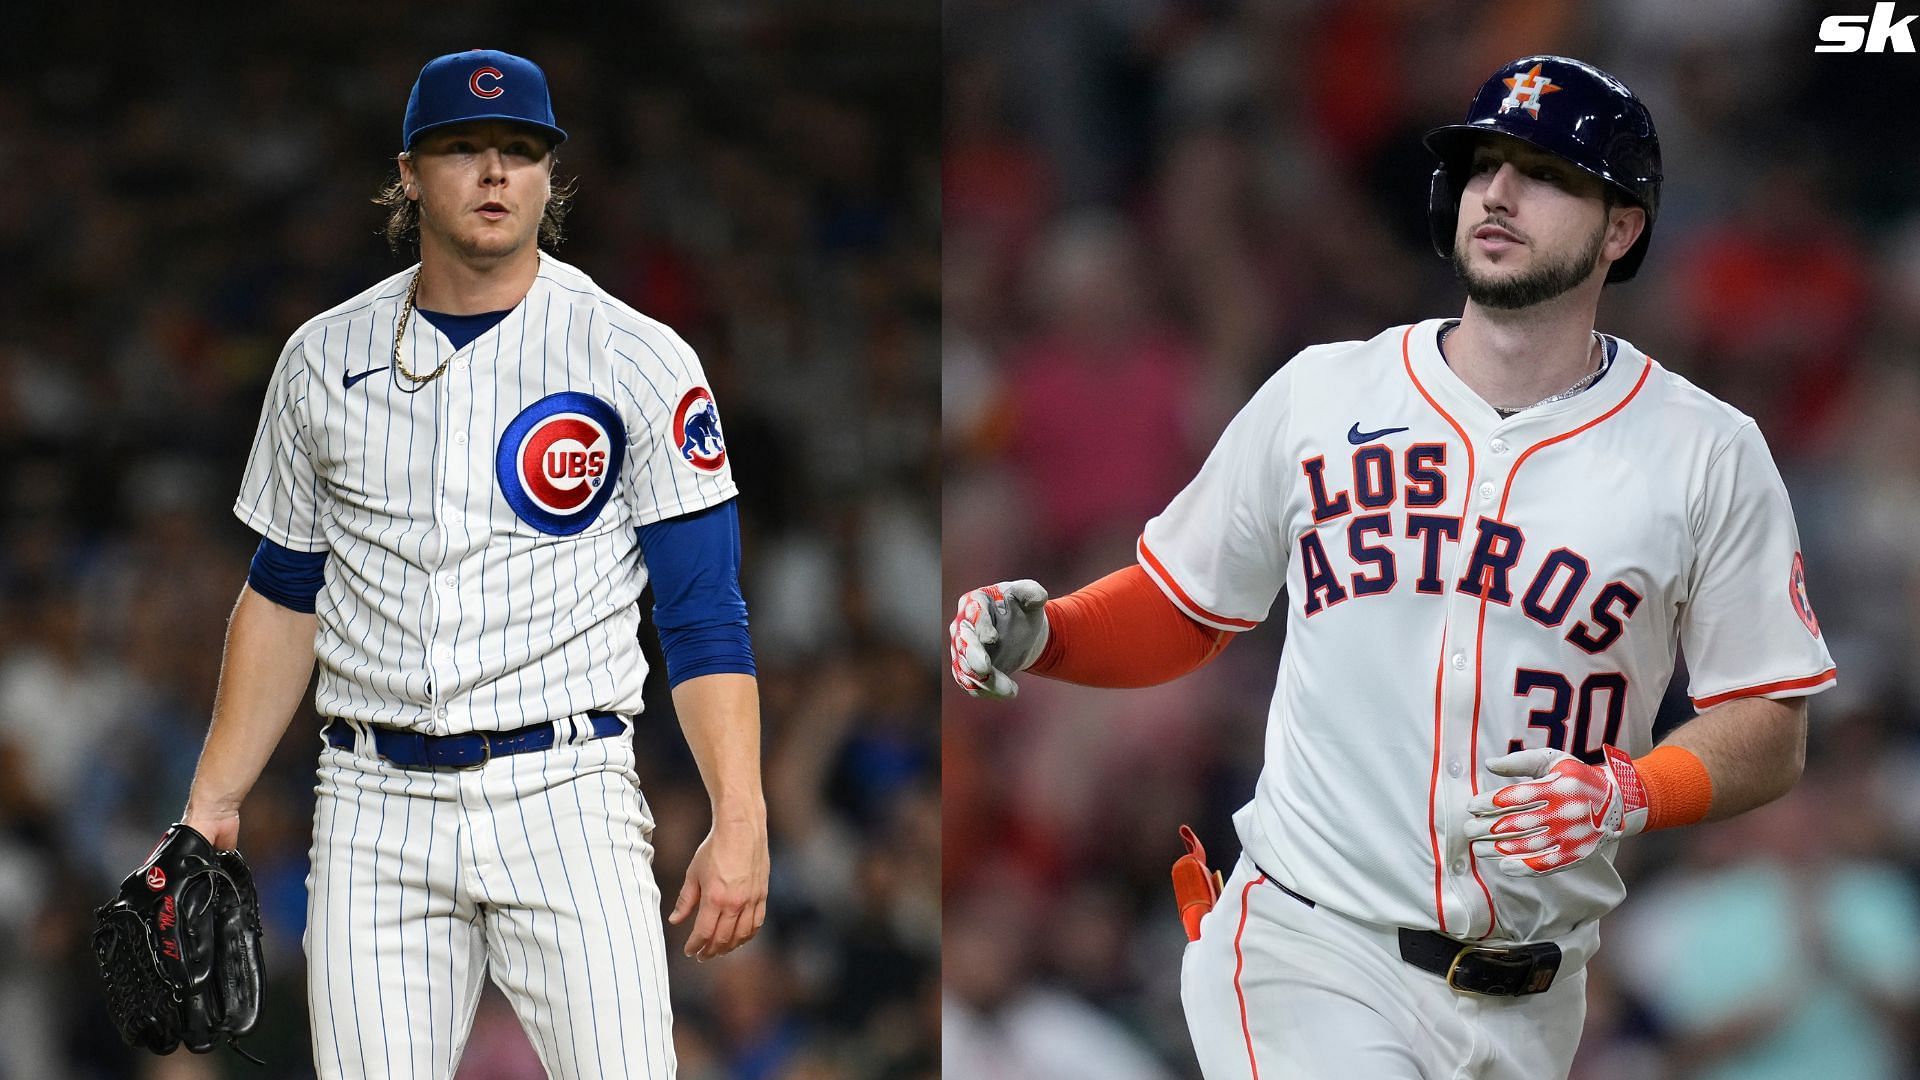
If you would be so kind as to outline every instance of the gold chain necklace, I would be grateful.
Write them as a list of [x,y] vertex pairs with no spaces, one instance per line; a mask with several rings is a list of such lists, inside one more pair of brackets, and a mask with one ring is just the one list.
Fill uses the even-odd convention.
[[410,316],[414,309],[420,274],[416,271],[406,296],[394,340],[392,359],[395,370],[418,386],[427,383],[443,373],[452,357],[451,351],[432,372],[423,376],[414,374],[405,367],[401,359],[401,345]]

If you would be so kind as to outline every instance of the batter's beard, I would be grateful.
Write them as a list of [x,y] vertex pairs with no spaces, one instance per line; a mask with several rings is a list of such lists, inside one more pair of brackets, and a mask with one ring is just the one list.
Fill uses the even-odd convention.
[[1592,274],[1606,239],[1607,223],[1603,221],[1584,250],[1576,252],[1561,260],[1543,260],[1532,269],[1507,279],[1493,280],[1477,277],[1465,253],[1465,245],[1456,242],[1451,257],[1454,271],[1465,287],[1469,300],[1482,307],[1504,310],[1518,310],[1553,300],[1581,284]]

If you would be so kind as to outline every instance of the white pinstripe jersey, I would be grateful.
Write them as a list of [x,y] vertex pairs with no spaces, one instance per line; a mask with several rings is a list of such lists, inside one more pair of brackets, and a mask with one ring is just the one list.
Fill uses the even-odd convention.
[[1607,855],[1543,878],[1513,878],[1480,869],[1464,833],[1470,796],[1509,781],[1484,769],[1487,760],[1524,747],[1555,746],[1591,759],[1605,742],[1640,757],[1652,747],[1652,723],[1683,645],[1697,709],[1742,696],[1791,697],[1825,690],[1836,676],[1809,602],[1788,494],[1753,422],[1620,340],[1610,370],[1585,392],[1503,418],[1452,371],[1437,348],[1438,319],[1357,341],[1308,349],[1279,371],[1230,424],[1198,475],[1145,529],[1138,548],[1142,566],[1185,613],[1217,629],[1244,630],[1265,619],[1281,588],[1288,590],[1287,629],[1255,797],[1235,818],[1249,857],[1302,893],[1360,920],[1510,941],[1558,940],[1573,947],[1625,893]]
[[234,512],[255,531],[294,551],[330,553],[317,603],[318,712],[438,734],[511,729],[595,709],[637,714],[646,667],[638,643],[638,599],[647,579],[635,527],[713,506],[736,494],[711,394],[696,354],[673,331],[609,296],[580,271],[542,252],[537,276],[525,298],[501,322],[459,350],[418,314],[408,320],[401,348],[408,370],[423,374],[448,361],[443,375],[419,387],[387,369],[412,268],[307,322],[292,335],[274,371]]

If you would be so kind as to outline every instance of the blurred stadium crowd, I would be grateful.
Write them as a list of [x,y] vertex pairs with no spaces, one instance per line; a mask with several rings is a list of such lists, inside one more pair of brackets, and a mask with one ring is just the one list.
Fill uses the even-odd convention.
[[[725,417],[742,498],[747,594],[761,673],[775,880],[766,931],[748,949],[706,966],[672,955],[681,1076],[693,1080],[824,1080],[936,1076],[938,923],[937,600],[938,14],[931,4],[798,3],[410,6],[346,3],[196,9],[195,16],[151,6],[11,8],[0,90],[0,161],[9,180],[0,234],[0,500],[0,1079],[311,1075],[301,943],[318,721],[306,705],[243,811],[242,839],[267,907],[269,995],[252,1067],[227,1054],[156,1059],[126,1051],[108,1025],[88,940],[92,910],[179,814],[211,706],[224,627],[257,539],[229,511],[277,350],[300,323],[413,261],[387,252],[372,197],[392,170],[408,87],[432,55],[481,44],[529,55],[547,69],[567,141],[558,171],[580,182],[560,257],[683,334],[702,356]],[[656,874],[670,897],[708,823],[706,800],[657,673],[637,735],[640,774],[658,821]],[[542,1076],[517,1020],[489,987],[459,1076],[473,1080]]]
[[[1811,50],[1827,6],[1784,0],[1464,3],[1182,0],[954,1],[948,4],[944,182],[944,597],[995,579],[1034,576],[1058,595],[1131,561],[1137,531],[1190,477],[1228,417],[1296,349],[1459,310],[1462,292],[1427,243],[1424,129],[1457,120],[1480,80],[1506,59],[1546,50],[1576,54],[1615,72],[1648,101],[1662,134],[1668,179],[1650,257],[1636,282],[1607,291],[1600,324],[1758,419],[1788,482],[1802,532],[1813,599],[1840,670],[1840,687],[1814,700],[1809,769],[1792,795],[1741,820],[1632,840],[1620,853],[1630,898],[1604,925],[1576,1078],[1873,1078],[1913,1076],[1920,992],[1920,543],[1920,120],[1920,69],[1911,56],[1819,56]],[[948,1078],[1197,1076],[1178,1001],[1179,931],[1166,874],[1190,820],[1226,867],[1237,849],[1227,816],[1251,794],[1282,627],[1277,617],[1192,678],[1153,691],[1089,691],[1027,678],[1014,703],[974,703],[947,686],[943,729],[946,935],[943,1011]]]

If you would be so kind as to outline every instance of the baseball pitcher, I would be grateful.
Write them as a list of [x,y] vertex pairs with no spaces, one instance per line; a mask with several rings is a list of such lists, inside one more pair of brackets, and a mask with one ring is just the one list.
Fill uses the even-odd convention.
[[234,511],[263,537],[230,624],[215,712],[184,817],[218,849],[234,848],[242,802],[287,726],[317,662],[321,732],[306,945],[315,1066],[320,1077],[451,1077],[488,974],[511,1002],[550,1075],[668,1078],[676,1074],[664,931],[652,865],[653,819],[639,786],[631,740],[645,675],[637,602],[648,581],[676,711],[713,803],[713,828],[695,855],[668,921],[694,923],[684,951],[706,960],[749,941],[763,922],[769,871],[754,667],[738,580],[739,532],[722,424],[698,358],[673,331],[626,306],[550,253],[570,191],[553,186],[554,151],[562,142],[542,69],[508,52],[477,50],[438,57],[421,70],[405,110],[396,180],[385,194],[390,241],[418,245],[419,263],[307,322],[291,335],[274,372]]

